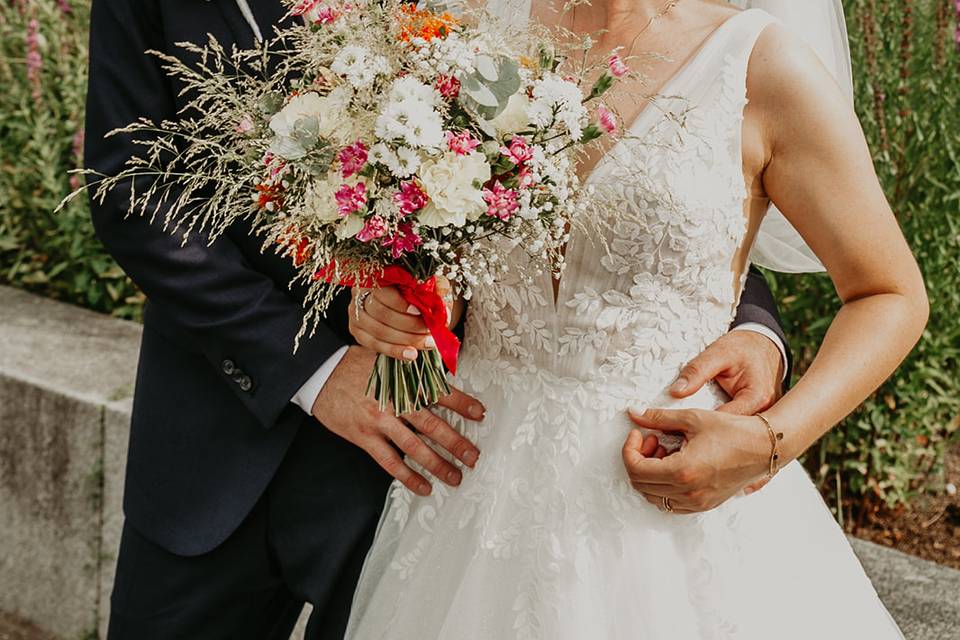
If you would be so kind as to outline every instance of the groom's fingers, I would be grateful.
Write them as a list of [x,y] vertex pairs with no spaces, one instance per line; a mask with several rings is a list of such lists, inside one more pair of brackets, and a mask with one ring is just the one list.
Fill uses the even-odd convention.
[[451,393],[441,398],[438,402],[439,405],[452,410],[459,414],[465,418],[475,421],[483,420],[485,413],[485,409],[479,401],[458,389],[451,386]]
[[462,479],[462,473],[424,442],[414,431],[395,418],[390,418],[383,425],[383,433],[389,437],[397,446],[400,450],[442,482],[454,487],[459,485]]
[[422,496],[430,495],[432,489],[428,481],[405,464],[402,458],[388,441],[382,437],[374,437],[365,442],[362,447],[374,460],[381,467],[391,476],[402,483],[411,491]]
[[679,398],[688,397],[698,391],[708,382],[715,378],[728,368],[728,361],[715,343],[685,366],[670,389],[672,395]]
[[469,467],[473,468],[479,456],[479,449],[469,440],[458,432],[445,421],[428,410],[423,410],[403,417],[422,434],[450,453]]

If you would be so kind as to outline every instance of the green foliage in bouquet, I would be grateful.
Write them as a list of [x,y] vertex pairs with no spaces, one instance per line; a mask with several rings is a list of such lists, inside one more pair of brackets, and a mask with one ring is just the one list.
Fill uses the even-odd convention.
[[[925,275],[932,309],[930,323],[919,346],[903,366],[863,407],[814,447],[807,455],[807,466],[838,512],[844,503],[859,507],[840,515],[846,519],[862,515],[874,503],[899,504],[924,491],[938,491],[944,486],[941,471],[945,443],[960,429],[960,59],[957,42],[957,15],[953,0],[884,2],[880,0],[845,1],[853,51],[858,112],[870,141],[880,179]],[[774,281],[801,372],[810,361],[840,303],[827,276],[778,276]]]
[[94,237],[85,200],[79,199],[57,215],[52,212],[63,197],[72,190],[68,171],[80,166],[83,137],[82,131],[86,81],[88,3],[63,0],[18,0],[0,3],[0,115],[0,283],[22,287],[48,296],[127,318],[138,318],[143,298]]

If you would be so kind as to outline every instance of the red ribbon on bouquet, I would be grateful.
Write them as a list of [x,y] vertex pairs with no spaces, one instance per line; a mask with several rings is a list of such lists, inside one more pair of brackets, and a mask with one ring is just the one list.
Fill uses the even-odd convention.
[[[451,373],[456,374],[459,347],[460,341],[448,326],[449,319],[446,305],[438,289],[436,275],[424,281],[417,280],[408,270],[396,265],[391,265],[384,268],[379,274],[359,277],[349,276],[340,278],[338,282],[341,286],[368,288],[379,288],[389,286],[396,286],[406,302],[418,309],[436,344],[437,349],[446,367]],[[319,272],[316,276],[330,282],[335,278],[336,264],[332,263]]]

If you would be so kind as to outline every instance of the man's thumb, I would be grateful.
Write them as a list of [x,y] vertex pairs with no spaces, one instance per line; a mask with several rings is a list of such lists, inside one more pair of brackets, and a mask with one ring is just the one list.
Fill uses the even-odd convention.
[[685,366],[669,390],[674,397],[680,398],[689,397],[698,391],[708,382],[712,380],[721,373],[723,369],[718,359],[711,357],[709,350],[700,355]]

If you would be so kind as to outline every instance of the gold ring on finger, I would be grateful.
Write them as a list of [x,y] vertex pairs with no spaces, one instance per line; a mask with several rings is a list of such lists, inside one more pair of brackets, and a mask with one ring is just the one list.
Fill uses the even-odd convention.
[[662,497],[661,500],[662,506],[664,511],[669,512],[673,512],[674,510],[669,497]]

